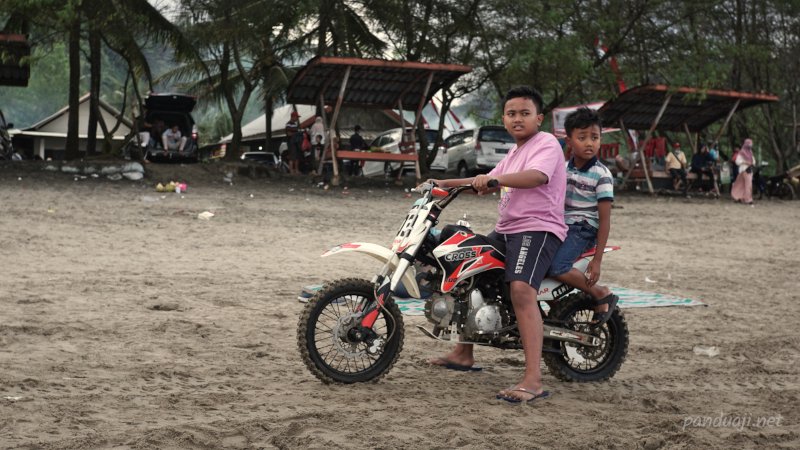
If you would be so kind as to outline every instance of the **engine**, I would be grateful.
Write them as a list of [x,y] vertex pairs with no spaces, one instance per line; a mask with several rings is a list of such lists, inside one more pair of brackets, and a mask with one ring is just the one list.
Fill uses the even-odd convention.
[[434,334],[438,336],[444,329],[450,334],[456,333],[461,334],[462,340],[477,342],[490,339],[508,323],[508,313],[505,305],[491,297],[489,302],[479,288],[473,288],[464,294],[464,300],[457,299],[449,294],[443,294],[434,295],[425,303],[425,314],[427,319],[435,325]]

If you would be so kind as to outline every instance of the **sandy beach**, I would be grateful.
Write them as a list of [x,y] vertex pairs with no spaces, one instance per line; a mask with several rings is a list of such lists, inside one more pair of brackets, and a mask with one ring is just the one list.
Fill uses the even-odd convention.
[[[304,367],[297,348],[298,293],[304,285],[345,277],[370,278],[378,267],[376,261],[359,255],[320,259],[330,246],[354,240],[389,244],[413,199],[400,187],[377,180],[324,190],[299,177],[235,177],[233,185],[223,183],[221,173],[206,167],[151,167],[143,182],[78,179],[63,173],[45,173],[33,164],[0,166],[0,448],[46,449],[393,448],[415,449],[558,448],[596,449],[800,448],[800,340],[796,323],[800,313],[800,282],[796,273],[800,252],[800,202],[762,201],[751,207],[720,200],[619,195],[613,212],[610,243],[623,249],[604,258],[602,283],[699,299],[708,307],[626,309],[631,342],[625,364],[611,381],[597,384],[562,383],[545,371],[543,380],[554,395],[543,404],[515,406],[496,400],[494,393],[519,379],[523,366],[522,352],[479,348],[475,355],[485,370],[466,374],[429,366],[425,359],[446,352],[448,345],[430,340],[415,329],[425,317],[405,317],[406,339],[399,360],[389,374],[376,383],[343,386],[322,384]],[[454,222],[466,212],[476,232],[490,232],[496,216],[496,197],[463,196],[444,213],[443,222]],[[188,181],[187,194],[157,193],[152,186],[170,178]],[[719,356],[695,355],[696,345],[718,346]],[[207,221],[196,218],[204,210],[216,215]]]

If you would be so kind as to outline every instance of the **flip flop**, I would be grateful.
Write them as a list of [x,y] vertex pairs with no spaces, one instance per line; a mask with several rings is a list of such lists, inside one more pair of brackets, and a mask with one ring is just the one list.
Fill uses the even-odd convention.
[[496,399],[503,400],[509,403],[516,404],[521,403],[525,403],[529,404],[537,401],[538,400],[543,400],[548,399],[551,395],[549,391],[545,390],[538,394],[524,388],[518,388],[507,391],[510,392],[516,392],[514,391],[523,392],[534,396],[527,400],[523,400],[518,398],[506,395],[498,394],[496,395]]
[[451,361],[444,358],[438,358],[433,361],[437,361],[441,363],[428,362],[430,365],[437,366],[450,370],[465,372],[475,372],[483,370],[483,367],[472,365],[473,366],[462,365]]
[[597,305],[608,304],[608,310],[604,312],[595,312],[592,318],[592,322],[591,326],[595,328],[600,327],[606,323],[610,318],[613,314],[619,300],[618,296],[612,293],[601,299],[597,301]]

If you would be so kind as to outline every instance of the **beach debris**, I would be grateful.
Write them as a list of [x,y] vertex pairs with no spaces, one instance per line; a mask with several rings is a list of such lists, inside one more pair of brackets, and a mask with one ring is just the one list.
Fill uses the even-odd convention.
[[80,168],[73,166],[65,165],[61,167],[61,171],[65,173],[75,174],[80,173]]
[[121,172],[125,173],[136,172],[140,173],[144,173],[144,168],[141,163],[135,162],[131,162],[124,164],[121,169]]
[[57,165],[49,164],[44,167],[44,170],[48,171],[52,171],[56,172],[59,171],[59,167]]
[[657,283],[657,281],[655,280],[650,279],[647,275],[645,278],[645,282],[652,283]]
[[134,181],[138,181],[143,179],[144,177],[143,173],[139,172],[126,172],[122,173],[122,176],[129,180]]
[[111,166],[106,166],[100,169],[100,173],[104,175],[118,174],[122,171],[120,166],[110,165]]
[[234,175],[233,172],[226,172],[224,176],[223,177],[223,182],[228,183],[232,185],[233,183],[233,179]]
[[92,173],[91,176],[93,178],[99,178],[99,174],[95,173]]
[[18,181],[22,181],[22,177],[18,177]]
[[201,220],[210,220],[213,216],[214,218],[215,214],[211,212],[207,211],[201,212],[203,213],[198,214],[197,218]]
[[148,307],[148,309],[155,311],[175,311],[180,309],[180,305],[177,303],[164,303],[162,304],[155,304]]
[[118,173],[112,173],[107,176],[107,178],[110,180],[114,181],[118,181],[122,179],[123,178],[122,174]]
[[715,346],[702,346],[698,345],[693,348],[694,354],[703,356],[714,357],[719,355],[720,353],[719,349]]
[[155,187],[156,191],[159,192],[164,192],[165,190],[165,186],[161,183],[159,181]]
[[249,194],[249,198],[254,198],[254,196],[251,192],[251,194]]
[[5,396],[4,399],[14,402],[21,400],[22,400],[23,397],[19,396]]

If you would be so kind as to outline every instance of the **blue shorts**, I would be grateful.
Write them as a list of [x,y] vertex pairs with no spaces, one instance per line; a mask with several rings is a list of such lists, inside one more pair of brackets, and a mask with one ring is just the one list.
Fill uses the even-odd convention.
[[597,230],[586,222],[580,222],[573,224],[569,224],[566,238],[557,251],[552,261],[548,274],[548,276],[556,276],[564,274],[571,270],[573,265],[579,256],[596,245]]
[[487,236],[491,239],[504,243],[505,265],[505,281],[509,283],[513,281],[523,281],[538,290],[546,274],[553,256],[561,243],[559,239],[552,233],[541,231],[531,231],[518,233],[504,234],[493,231]]

